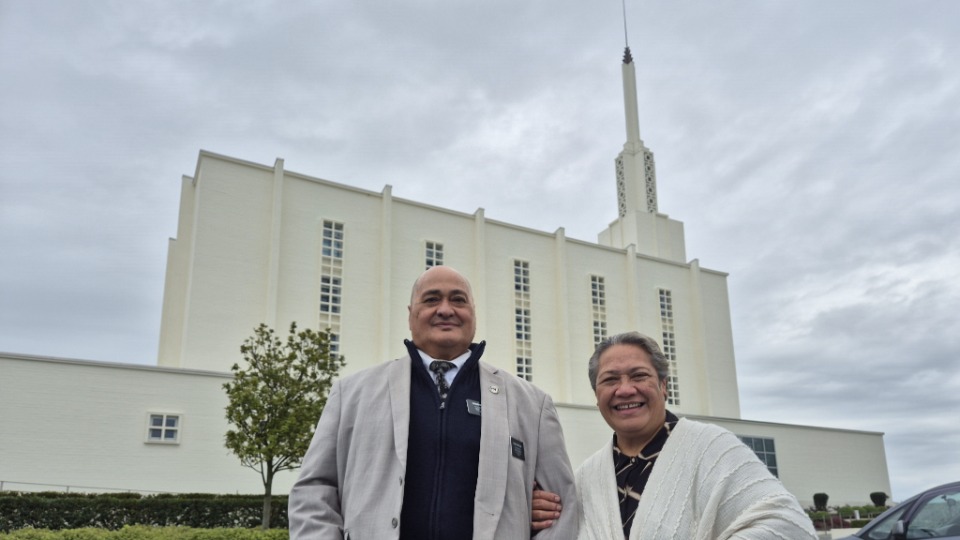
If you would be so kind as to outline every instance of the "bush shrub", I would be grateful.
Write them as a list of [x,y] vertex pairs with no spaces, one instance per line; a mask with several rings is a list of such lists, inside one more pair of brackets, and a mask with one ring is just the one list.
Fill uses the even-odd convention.
[[154,527],[138,525],[125,527],[114,531],[92,528],[68,529],[58,530],[22,529],[8,533],[0,533],[0,540],[287,540],[288,532],[284,529],[272,529],[268,530],[231,528],[202,529],[183,527]]
[[[829,530],[835,528],[861,528],[873,518],[882,513],[886,508],[878,507],[869,505],[861,506],[851,506],[848,505],[822,511],[818,511],[812,508],[807,510],[807,514],[817,530]],[[856,515],[858,510],[860,519],[853,519]]]
[[874,505],[878,507],[886,507],[886,501],[888,497],[886,493],[882,492],[870,492],[870,498]]
[[[157,527],[178,526],[204,529],[221,528],[238,528],[242,529],[259,527],[262,522],[263,499],[261,495],[169,494],[142,496],[138,494],[88,494],[45,492],[0,492],[0,533],[27,528],[55,530],[93,528],[117,530],[129,525],[145,525]],[[272,511],[273,526],[283,529],[287,529],[286,496],[275,496]],[[82,536],[75,540],[85,540]]]

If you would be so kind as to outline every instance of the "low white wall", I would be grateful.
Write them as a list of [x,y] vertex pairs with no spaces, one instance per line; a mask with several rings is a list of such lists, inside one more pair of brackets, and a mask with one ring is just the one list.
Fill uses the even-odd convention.
[[[259,474],[244,467],[222,444],[228,426],[223,414],[227,399],[221,386],[230,379],[230,374],[0,354],[0,481],[6,490],[136,491],[153,492],[262,493]],[[775,439],[780,478],[805,507],[812,506],[813,492],[828,492],[831,505],[866,504],[872,491],[890,491],[881,434],[716,418],[691,417],[721,425],[739,435],[770,437]],[[571,462],[576,468],[613,434],[594,406],[557,404]],[[152,412],[175,413],[182,416],[181,441],[178,445],[146,444],[147,415]],[[274,483],[273,493],[287,493],[295,477],[296,471],[279,474]]]
[[[0,479],[5,490],[36,491],[40,490],[174,492],[239,493],[263,493],[259,473],[241,466],[238,459],[222,444],[227,425],[224,414],[226,398],[221,386],[230,379],[230,374],[10,355],[0,355]],[[176,413],[182,415],[181,442],[175,445],[145,443],[147,418],[149,412]],[[274,493],[286,493],[292,484],[292,474],[280,474],[274,481]]]

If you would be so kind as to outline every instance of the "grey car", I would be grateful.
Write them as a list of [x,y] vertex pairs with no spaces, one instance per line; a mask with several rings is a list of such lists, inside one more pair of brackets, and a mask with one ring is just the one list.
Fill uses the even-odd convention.
[[912,497],[885,512],[870,522],[860,531],[844,540],[908,540],[934,538],[949,540],[960,540],[960,482],[954,482],[930,489]]

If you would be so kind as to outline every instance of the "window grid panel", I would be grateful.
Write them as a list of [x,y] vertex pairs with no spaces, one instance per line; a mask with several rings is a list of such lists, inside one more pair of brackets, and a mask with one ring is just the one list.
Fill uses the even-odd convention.
[[343,224],[329,220],[323,220],[322,240],[323,244],[320,265],[320,273],[319,324],[319,330],[329,330],[331,334],[331,353],[339,354],[339,341],[342,305],[343,259],[345,240]]
[[515,321],[516,339],[525,343],[529,343],[531,340],[531,318],[529,309],[515,308]]
[[661,341],[662,351],[668,362],[669,372],[667,379],[667,405],[680,405],[680,387],[677,372],[676,341],[675,337],[672,298],[672,291],[664,289],[659,289],[659,299],[661,322]]
[[335,314],[339,314],[341,307],[341,278],[328,275],[321,275],[321,293],[320,308],[321,312]]
[[336,259],[342,259],[343,255],[343,224],[327,220],[324,220],[323,224],[322,241],[322,253],[324,257],[330,257]]
[[758,458],[768,469],[775,477],[778,477],[778,468],[774,440],[773,438],[743,436],[738,436],[742,442],[756,454]]
[[339,356],[340,348],[340,338],[339,333],[334,333],[331,329],[329,345],[330,354],[334,356]]
[[528,381],[532,379],[532,359],[527,356],[517,356],[517,376],[524,379]]
[[532,380],[532,351],[528,341],[525,345],[519,346],[518,344],[516,361],[517,365],[517,375],[527,380]]
[[533,378],[532,339],[532,321],[530,291],[530,278],[529,261],[514,260],[515,339],[516,357],[516,372],[517,376],[529,381]]
[[646,193],[648,212],[654,213],[658,213],[657,201],[655,164],[652,152],[644,148],[644,166],[646,181]]
[[607,337],[606,311],[605,292],[605,282],[602,276],[591,275],[592,330],[595,347]]
[[425,262],[426,270],[434,266],[443,266],[443,245],[440,243],[427,241],[425,245]]
[[147,442],[154,443],[178,444],[179,440],[181,416],[177,414],[150,413],[148,419]]
[[626,177],[624,167],[624,161],[622,155],[616,158],[615,165],[617,190],[618,210],[618,216],[622,218],[626,216]]

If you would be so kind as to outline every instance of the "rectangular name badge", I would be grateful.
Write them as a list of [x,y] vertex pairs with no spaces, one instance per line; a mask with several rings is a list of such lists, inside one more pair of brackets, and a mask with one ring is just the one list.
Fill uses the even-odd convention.
[[468,399],[466,401],[467,409],[468,413],[472,415],[481,416],[481,403],[477,401]]
[[521,460],[525,462],[524,446],[523,442],[515,438],[511,437],[511,446],[512,456]]

